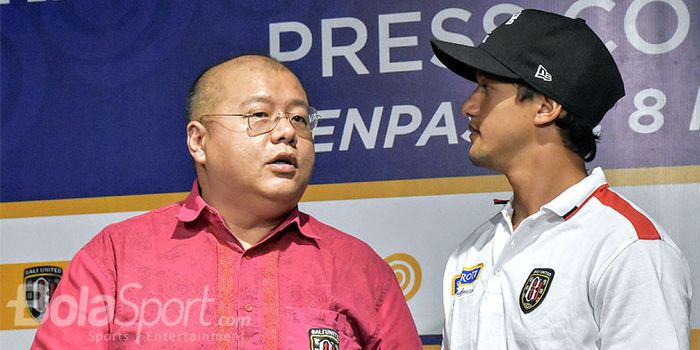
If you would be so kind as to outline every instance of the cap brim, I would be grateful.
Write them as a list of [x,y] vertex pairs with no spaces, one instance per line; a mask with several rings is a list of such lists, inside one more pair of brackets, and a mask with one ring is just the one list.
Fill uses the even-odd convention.
[[438,59],[451,71],[471,81],[476,82],[476,71],[479,70],[494,75],[511,79],[522,79],[517,75],[499,62],[488,53],[480,48],[432,39],[431,42],[432,49]]

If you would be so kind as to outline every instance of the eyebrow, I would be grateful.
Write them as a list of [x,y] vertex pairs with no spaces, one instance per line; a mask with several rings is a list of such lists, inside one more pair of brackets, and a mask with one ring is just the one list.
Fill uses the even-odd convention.
[[477,70],[476,75],[477,80],[481,79],[492,80],[497,80],[494,75],[491,74],[483,71],[478,71]]
[[[272,98],[268,95],[264,95],[260,96],[253,96],[241,102],[239,106],[245,106],[249,105],[253,103],[271,103]],[[287,103],[287,106],[296,107],[309,107],[308,103],[302,99],[294,99]]]
[[298,99],[294,99],[287,105],[294,107],[307,107],[310,105],[304,100]]

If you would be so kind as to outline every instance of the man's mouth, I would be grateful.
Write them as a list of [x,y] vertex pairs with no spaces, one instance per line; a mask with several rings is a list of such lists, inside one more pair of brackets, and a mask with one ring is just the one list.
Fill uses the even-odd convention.
[[281,169],[291,170],[291,168],[296,168],[298,164],[295,156],[291,153],[281,153],[276,156],[268,163],[277,167]]

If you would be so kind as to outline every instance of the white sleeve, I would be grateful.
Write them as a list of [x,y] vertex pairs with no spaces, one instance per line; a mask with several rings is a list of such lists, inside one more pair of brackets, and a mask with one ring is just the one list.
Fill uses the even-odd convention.
[[674,246],[663,240],[638,240],[628,245],[611,261],[602,275],[591,299],[595,316],[600,328],[597,343],[600,350],[627,349],[689,349],[689,319],[692,290],[689,268],[680,251]]

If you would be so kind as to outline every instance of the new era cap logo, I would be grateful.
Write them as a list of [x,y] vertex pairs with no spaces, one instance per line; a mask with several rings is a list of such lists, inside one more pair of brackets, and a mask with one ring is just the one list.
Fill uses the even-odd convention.
[[534,76],[537,78],[541,79],[548,82],[552,81],[552,77],[548,71],[541,65],[540,64]]
[[513,14],[509,20],[504,24],[506,25],[510,25],[520,16],[521,12],[520,12]]

